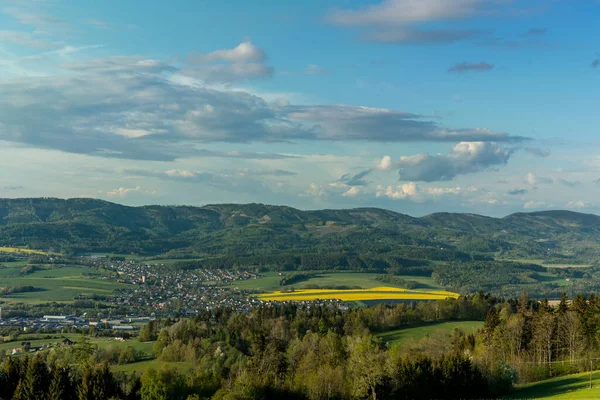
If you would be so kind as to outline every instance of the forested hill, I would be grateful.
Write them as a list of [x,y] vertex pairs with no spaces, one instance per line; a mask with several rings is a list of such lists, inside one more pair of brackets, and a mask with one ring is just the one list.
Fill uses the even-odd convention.
[[70,199],[37,198],[33,199],[0,199],[0,246],[20,246],[66,253],[96,252],[131,253],[154,255],[167,253],[171,257],[212,257],[226,255],[232,257],[282,256],[297,257],[319,254],[332,257],[354,255],[376,259],[375,254],[385,254],[411,260],[467,260],[479,257],[519,257],[589,261],[595,260],[600,236],[600,216],[564,211],[555,211],[513,214],[503,218],[494,218],[470,214],[439,213],[417,218],[381,209],[369,208],[305,211],[283,206],[222,204],[201,207],[173,206],[155,206],[129,207],[95,199]]

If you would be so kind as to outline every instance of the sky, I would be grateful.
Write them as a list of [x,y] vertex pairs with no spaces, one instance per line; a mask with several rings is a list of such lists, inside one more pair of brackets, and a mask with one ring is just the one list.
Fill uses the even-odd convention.
[[331,0],[280,1],[151,0],[0,0],[0,197],[92,197],[129,205],[161,204],[194,205],[253,202],[286,205],[302,209],[378,207],[418,216],[441,211],[503,216],[516,212],[562,209],[600,214],[600,29],[598,0]]

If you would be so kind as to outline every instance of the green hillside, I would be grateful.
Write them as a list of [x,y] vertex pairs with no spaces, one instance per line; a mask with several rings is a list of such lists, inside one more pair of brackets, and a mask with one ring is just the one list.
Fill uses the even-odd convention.
[[[28,246],[39,249],[66,252],[100,252],[158,254],[169,252],[206,256],[225,253],[238,255],[271,254],[288,251],[315,252],[325,248],[330,252],[367,249],[384,252],[403,247],[430,247],[438,250],[437,259],[465,258],[464,253],[478,253],[506,257],[592,259],[597,255],[600,236],[600,216],[563,211],[514,214],[504,218],[493,218],[470,214],[440,213],[418,218],[379,209],[367,209],[302,211],[288,207],[257,204],[238,205],[232,204],[210,205],[202,207],[182,207],[160,206],[129,207],[99,200],[38,198],[34,199],[0,199],[0,243],[9,246]],[[417,259],[422,257],[417,250],[406,250]]]

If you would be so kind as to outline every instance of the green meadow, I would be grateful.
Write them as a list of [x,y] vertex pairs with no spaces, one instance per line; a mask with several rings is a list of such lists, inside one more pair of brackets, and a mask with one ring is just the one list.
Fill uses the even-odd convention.
[[[347,272],[333,272],[301,271],[304,272],[313,272],[316,274],[309,279],[289,285],[287,286],[299,289],[314,285],[325,288],[338,286],[359,287],[366,289],[383,286],[400,287],[391,283],[386,283],[375,279],[383,274],[373,273]],[[242,289],[272,291],[283,289],[279,283],[285,273],[273,272],[265,272],[261,278],[235,282],[230,285]],[[419,289],[434,289],[441,290],[444,288],[435,283],[432,278],[420,276],[395,276],[399,278],[420,283]]]
[[85,275],[94,271],[82,266],[42,266],[30,273],[24,274],[21,270],[26,266],[20,263],[5,263],[4,268],[0,268],[0,287],[34,286],[35,290],[30,292],[16,293],[3,296],[0,300],[5,303],[25,303],[30,304],[50,302],[54,301],[61,302],[73,301],[78,294],[111,294],[115,289],[127,287],[129,285],[108,280],[104,280],[99,276]]
[[426,337],[431,337],[443,334],[452,334],[453,331],[458,328],[467,333],[473,333],[484,326],[484,322],[480,321],[457,321],[455,322],[444,322],[434,323],[413,327],[409,327],[378,334],[377,336],[382,339],[384,343],[387,343],[391,346],[402,344],[411,341],[418,341]]

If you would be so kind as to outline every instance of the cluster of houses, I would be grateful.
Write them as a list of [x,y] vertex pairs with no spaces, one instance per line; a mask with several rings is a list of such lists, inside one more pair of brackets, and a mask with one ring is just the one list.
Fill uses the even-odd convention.
[[0,319],[0,327],[4,327],[17,328],[25,332],[43,332],[54,331],[59,332],[66,328],[81,330],[92,327],[98,330],[105,329],[116,331],[135,331],[140,323],[146,323],[154,318],[148,317],[132,317],[116,319],[105,319],[91,320],[83,316],[51,315],[45,315],[41,318],[35,317],[17,317],[6,319]]

